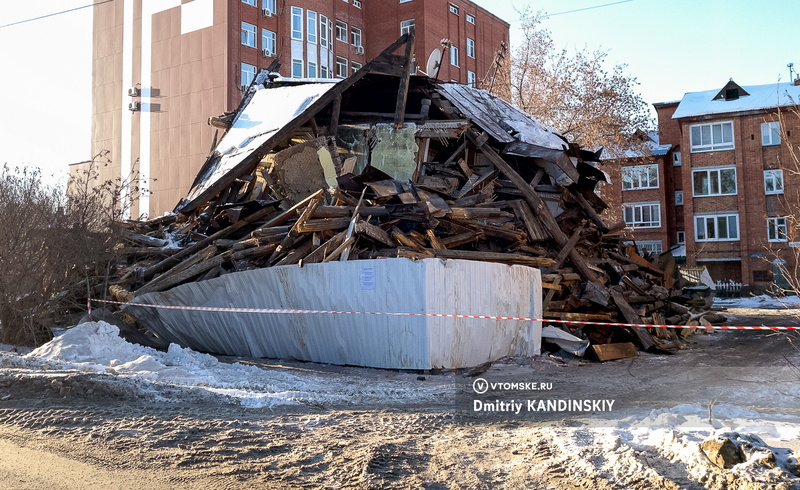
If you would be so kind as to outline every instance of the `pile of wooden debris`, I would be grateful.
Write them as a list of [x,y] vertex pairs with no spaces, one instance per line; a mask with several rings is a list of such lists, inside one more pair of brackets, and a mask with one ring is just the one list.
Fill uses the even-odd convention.
[[[606,178],[597,167],[599,155],[580,149],[499,98],[470,87],[407,75],[413,38],[405,36],[353,76],[336,84],[274,80],[266,72],[259,74],[236,113],[209,121],[225,127],[226,133],[202,169],[187,199],[178,206],[177,213],[145,222],[126,223],[118,268],[120,276],[109,292],[119,301],[238,271],[255,268],[386,257],[462,259],[539,267],[545,289],[544,318],[585,322],[680,324],[697,321],[702,314],[691,309],[670,254],[643,258],[621,234],[625,223],[609,226],[598,216],[608,206],[593,192],[597,182]],[[556,325],[598,345],[634,342],[640,349],[676,350],[683,344],[674,330],[598,326],[577,323]],[[614,358],[614,350],[598,350],[598,357]],[[407,58],[390,53],[405,45]],[[269,121],[268,131],[253,121]]]

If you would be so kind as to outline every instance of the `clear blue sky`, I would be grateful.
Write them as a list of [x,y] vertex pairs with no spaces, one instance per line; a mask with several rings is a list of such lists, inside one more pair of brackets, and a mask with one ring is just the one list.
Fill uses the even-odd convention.
[[[721,88],[730,77],[742,85],[765,84],[788,79],[787,63],[796,61],[800,70],[800,0],[633,0],[622,3],[553,16],[544,21],[558,47],[602,49],[609,52],[609,62],[628,64],[627,72],[640,82],[639,90],[648,104],[680,99],[685,92]],[[90,159],[91,117],[91,46],[92,16],[89,8],[49,18],[0,29],[0,62],[3,69],[0,85],[0,163],[40,165],[49,173],[63,172],[67,164]],[[512,47],[520,39],[517,9],[527,6],[553,14],[613,3],[621,0],[475,0],[479,4],[512,24]],[[0,25],[89,4],[91,0],[41,0],[37,2],[5,2],[0,13]]]

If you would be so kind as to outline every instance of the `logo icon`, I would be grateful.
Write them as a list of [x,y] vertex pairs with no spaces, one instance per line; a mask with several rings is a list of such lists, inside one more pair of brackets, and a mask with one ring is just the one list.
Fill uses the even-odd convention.
[[473,382],[472,386],[475,393],[479,394],[483,394],[487,392],[489,387],[489,383],[485,379],[481,378],[476,378]]

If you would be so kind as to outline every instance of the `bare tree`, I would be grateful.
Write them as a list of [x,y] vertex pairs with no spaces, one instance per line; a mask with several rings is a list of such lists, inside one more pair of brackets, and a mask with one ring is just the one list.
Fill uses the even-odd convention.
[[604,147],[610,156],[619,157],[632,147],[640,143],[633,136],[637,129],[648,131],[655,126],[646,103],[636,91],[637,80],[625,72],[626,65],[617,65],[609,69],[605,66],[607,53],[599,49],[592,51],[584,49],[571,54],[565,49],[556,49],[551,33],[542,26],[543,13],[526,10],[522,14],[523,40],[514,53],[511,70],[511,101],[544,124],[551,126],[573,142],[588,148]]

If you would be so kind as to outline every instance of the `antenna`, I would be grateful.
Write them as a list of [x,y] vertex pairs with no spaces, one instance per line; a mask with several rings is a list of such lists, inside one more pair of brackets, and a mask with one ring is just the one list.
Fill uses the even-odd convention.
[[789,69],[790,74],[789,78],[789,82],[793,82],[794,80],[793,72],[795,71],[793,69],[794,63],[791,62],[787,64],[787,66]]

